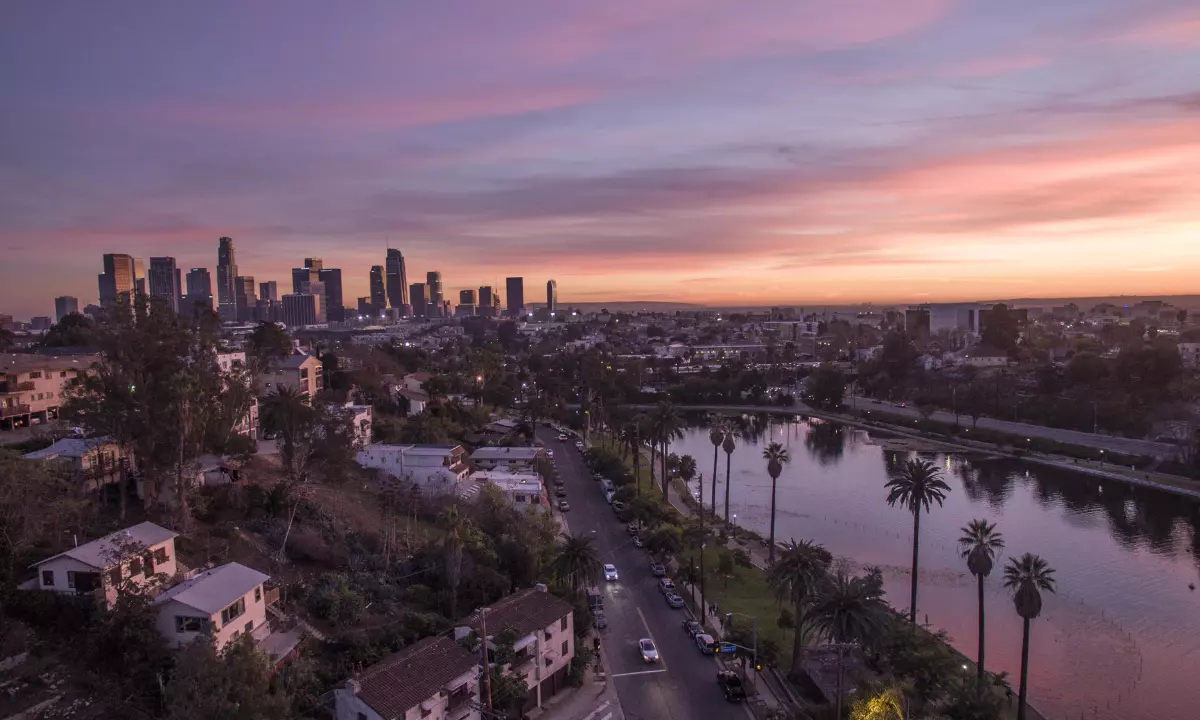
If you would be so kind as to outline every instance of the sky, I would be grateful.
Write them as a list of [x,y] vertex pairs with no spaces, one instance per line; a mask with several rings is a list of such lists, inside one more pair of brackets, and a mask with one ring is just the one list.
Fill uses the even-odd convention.
[[448,293],[523,275],[528,303],[555,277],[561,301],[650,300],[732,305],[882,303],[1012,297],[1187,293],[1200,291],[1200,4],[1192,0],[538,0],[332,3],[312,0],[105,1],[8,0],[0,17],[0,312],[21,316],[53,314],[53,296],[66,293],[94,303],[103,252],[175,256],[182,267],[215,266],[218,237],[234,237],[241,273],[290,287],[289,269],[314,255],[343,270],[346,303],[367,294],[368,273],[391,245],[405,253],[410,282],[439,269]]

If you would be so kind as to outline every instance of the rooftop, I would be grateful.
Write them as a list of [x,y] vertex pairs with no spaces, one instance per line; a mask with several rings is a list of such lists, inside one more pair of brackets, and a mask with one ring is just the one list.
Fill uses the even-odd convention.
[[[488,608],[487,618],[491,631],[497,633],[510,626],[520,637],[556,624],[562,617],[573,614],[573,606],[566,601],[546,591],[534,588],[521,591],[508,596],[495,603]],[[474,629],[479,630],[479,616],[475,615],[468,619],[467,624]]]
[[50,446],[24,455],[24,459],[35,460],[52,459],[61,457],[82,458],[89,452],[110,442],[107,437],[85,438],[63,438],[56,441]]
[[276,368],[283,368],[296,369],[301,367],[306,361],[313,360],[320,364],[320,360],[310,355],[298,354],[292,354],[286,358],[275,363]]
[[[424,639],[396,653],[367,669],[354,679],[358,684],[357,696],[384,718],[403,717],[407,711],[433,696],[454,680],[478,668],[479,658],[448,637],[438,636]],[[474,677],[467,682],[474,683]]]
[[36,563],[33,568],[58,557],[68,557],[98,569],[103,569],[123,558],[132,555],[176,537],[177,533],[149,522],[144,522],[137,525],[121,530]]
[[100,360],[100,355],[49,356],[36,354],[5,353],[0,355],[0,374],[11,373],[23,373],[36,370],[51,371],[57,371],[71,369],[84,369]]
[[530,447],[514,447],[492,446],[478,448],[470,456],[472,460],[528,461],[532,461],[542,452],[542,448]]
[[188,580],[169,589],[156,597],[153,603],[158,604],[173,600],[210,615],[218,612],[227,607],[269,579],[269,576],[235,562],[231,562],[205,571]]

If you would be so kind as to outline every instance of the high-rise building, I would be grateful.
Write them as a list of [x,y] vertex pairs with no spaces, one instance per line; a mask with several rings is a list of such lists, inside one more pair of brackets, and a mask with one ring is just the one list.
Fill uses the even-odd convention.
[[132,298],[135,287],[135,261],[132,256],[125,254],[104,254],[103,259],[104,272],[98,276],[100,306],[105,307],[111,307],[121,300],[125,302],[132,302]]
[[259,283],[259,299],[274,302],[279,302],[278,285],[277,281],[267,281]]
[[517,317],[524,314],[523,277],[508,277],[506,280],[506,287],[508,314],[512,316]]
[[493,288],[490,286],[481,286],[478,290],[478,306],[483,307],[491,307],[493,303]]
[[217,270],[217,290],[218,310],[223,321],[230,321],[236,320],[237,316],[235,286],[238,271],[233,240],[227,236],[219,239]]
[[292,292],[297,293],[302,292],[303,285],[307,282],[319,282],[319,271],[307,267],[302,268],[292,268]]
[[180,277],[175,257],[151,257],[147,279],[148,293],[151,298],[158,298],[176,312],[180,309],[181,298]]
[[477,295],[475,290],[466,289],[460,291],[459,305],[469,305],[473,306],[477,305]]
[[414,283],[409,286],[408,292],[412,307],[414,316],[419,317],[426,317],[427,313],[427,304],[426,285],[423,283]]
[[73,296],[60,296],[55,298],[55,313],[56,321],[60,321],[69,314],[75,313],[79,313],[79,306],[78,299]]
[[313,295],[316,299],[317,304],[316,317],[316,323],[324,323],[328,322],[328,302],[324,283],[317,281],[307,281],[302,284],[300,292],[306,294]]
[[212,310],[212,287],[211,276],[207,268],[191,268],[186,276],[186,294],[184,304],[188,310],[194,309],[196,305],[200,305],[208,309]]
[[552,314],[556,311],[557,305],[557,284],[555,280],[551,279],[547,282],[547,311]]
[[49,330],[55,322],[48,316],[35,316],[30,318],[30,329],[37,331],[40,330]]
[[388,307],[384,278],[384,267],[379,265],[371,266],[370,273],[370,291],[369,300],[372,310],[370,314],[378,316]]
[[442,309],[444,301],[443,289],[440,271],[428,271],[427,276],[426,288],[427,296],[427,303],[430,309],[427,314],[434,317],[443,315]]
[[323,269],[323,262],[321,258],[317,257],[304,258],[304,267],[319,271],[319,270]]
[[[345,311],[342,284],[341,270],[334,268],[318,268],[318,279],[324,285],[326,302],[326,318],[328,322],[339,322],[345,320]],[[317,264],[321,262],[319,258],[306,259],[306,263],[313,259]]]
[[404,257],[399,250],[388,248],[385,262],[387,298],[392,308],[398,308],[410,302],[410,287],[407,283],[406,269]]
[[290,327],[299,327],[317,324],[318,297],[304,293],[295,293],[282,296],[283,323]]
[[365,318],[377,318],[378,314],[370,296],[366,296],[357,298],[357,312],[360,319]]
[[252,322],[257,300],[254,276],[236,276],[235,281],[235,305],[236,321],[241,322]]
[[148,294],[148,289],[145,260],[138,258],[134,258],[134,293],[144,296]]

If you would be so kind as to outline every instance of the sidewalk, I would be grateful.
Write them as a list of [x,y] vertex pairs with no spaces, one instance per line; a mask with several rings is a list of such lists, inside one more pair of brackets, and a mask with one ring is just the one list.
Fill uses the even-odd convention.
[[525,715],[532,720],[625,720],[614,686],[606,680],[595,680],[596,674],[590,670],[581,687],[564,691],[544,701],[542,708],[535,708]]

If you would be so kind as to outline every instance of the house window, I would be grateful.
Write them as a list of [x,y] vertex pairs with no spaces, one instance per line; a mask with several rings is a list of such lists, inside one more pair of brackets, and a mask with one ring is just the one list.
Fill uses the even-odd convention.
[[245,612],[245,603],[244,598],[240,598],[236,602],[221,611],[221,615],[222,627],[226,626]]
[[566,631],[568,626],[568,621],[565,615],[560,621],[559,626],[560,630]]
[[113,585],[118,585],[121,581],[121,570],[119,564],[110,571],[110,579]]
[[569,641],[563,640],[561,648],[561,654],[565,657],[569,652]]
[[526,496],[522,494],[519,494],[515,495],[515,502],[518,503],[524,503],[526,500]]
[[165,548],[159,548],[154,550],[153,555],[154,560],[158,563],[165,563],[170,559]]
[[209,621],[207,618],[183,616],[175,616],[175,623],[177,634],[205,632]]
[[53,586],[55,581],[54,580],[54,572],[51,570],[43,570],[41,574],[42,580],[42,584],[45,586]]
[[254,590],[254,598],[255,602],[261,602],[261,586],[257,586]]
[[37,379],[42,378],[42,371],[31,371],[29,374],[30,379]]
[[141,559],[134,558],[130,563],[130,570],[131,576],[139,575],[142,571],[142,563]]

